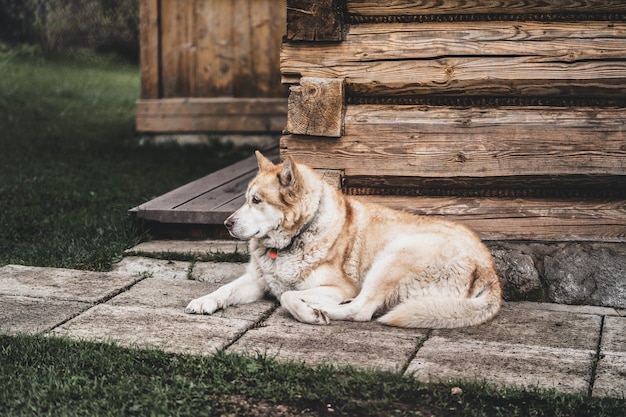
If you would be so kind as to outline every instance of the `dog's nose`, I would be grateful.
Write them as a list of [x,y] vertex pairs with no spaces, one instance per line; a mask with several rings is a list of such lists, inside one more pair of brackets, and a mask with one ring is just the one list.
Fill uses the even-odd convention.
[[224,224],[227,229],[230,230],[231,230],[234,225],[234,221],[229,217],[229,218],[225,220]]

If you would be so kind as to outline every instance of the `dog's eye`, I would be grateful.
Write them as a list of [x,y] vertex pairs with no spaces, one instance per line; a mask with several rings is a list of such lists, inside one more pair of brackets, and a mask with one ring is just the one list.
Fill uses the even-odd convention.
[[251,200],[252,204],[258,204],[262,201],[256,196],[253,196]]

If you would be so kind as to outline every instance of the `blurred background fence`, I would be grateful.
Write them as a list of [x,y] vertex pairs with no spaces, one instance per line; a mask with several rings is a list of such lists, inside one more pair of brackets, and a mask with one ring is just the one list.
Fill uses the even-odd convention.
[[6,45],[25,44],[39,45],[45,53],[65,53],[81,49],[87,49],[99,53],[114,53],[133,62],[139,62],[139,22],[138,0],[0,0],[0,42]]

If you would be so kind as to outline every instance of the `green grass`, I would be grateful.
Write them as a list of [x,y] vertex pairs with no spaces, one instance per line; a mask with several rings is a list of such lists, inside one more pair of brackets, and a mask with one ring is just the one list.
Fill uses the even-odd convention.
[[462,394],[452,394],[452,385],[423,385],[411,377],[392,372],[364,372],[349,368],[326,366],[309,367],[301,364],[278,362],[262,356],[250,357],[222,353],[204,357],[166,354],[155,350],[126,349],[110,344],[91,343],[39,336],[18,336],[0,336],[0,416],[74,416],[83,415],[118,416],[280,415],[451,416],[623,416],[624,402],[616,399],[596,399],[550,392],[495,391],[481,385],[462,385]]
[[135,116],[134,103],[139,96],[139,68],[92,56],[60,60],[43,59],[36,53],[20,53],[5,51],[0,53],[0,216],[0,265],[11,263],[32,265],[104,270],[121,257],[123,250],[137,243],[142,235],[128,218],[127,210],[152,198],[247,156],[250,152],[215,143],[205,147],[153,146],[140,146],[134,125]]

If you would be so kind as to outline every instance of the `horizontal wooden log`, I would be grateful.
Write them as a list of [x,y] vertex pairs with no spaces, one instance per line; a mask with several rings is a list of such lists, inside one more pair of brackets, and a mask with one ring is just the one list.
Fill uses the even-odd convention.
[[227,132],[231,133],[244,132],[275,133],[281,132],[286,124],[287,108],[287,99],[257,98],[234,99],[230,98],[188,98],[180,99],[139,100],[136,104],[137,120],[137,130],[143,132]]
[[465,224],[477,232],[482,239],[488,240],[580,241],[626,242],[626,200],[608,200],[598,201],[531,199],[505,199],[426,197],[358,196],[360,200],[384,205],[422,215],[439,216]]
[[523,1],[515,0],[433,0],[425,1],[403,0],[347,0],[348,14],[367,16],[412,15],[477,14],[513,14],[546,13],[591,13],[624,12],[624,2],[620,0],[554,0],[549,2],[542,0],[527,0]]
[[491,95],[589,97],[623,97],[626,93],[626,23],[586,22],[584,26],[579,23],[552,23],[522,22],[514,24],[498,22],[477,22],[450,25],[436,23],[407,25],[400,24],[360,25],[352,28],[345,42],[338,44],[318,44],[303,46],[283,43],[281,55],[282,82],[293,83],[301,76],[345,78],[347,93],[358,95]]
[[626,109],[593,109],[532,108],[464,109],[418,106],[350,105],[346,108],[345,123],[345,135],[338,140],[284,135],[280,143],[284,152],[290,154],[300,161],[320,169],[342,169],[347,177],[367,175],[436,178],[472,177],[478,178],[519,176],[586,175],[626,175],[626,148],[623,143],[626,132]]

